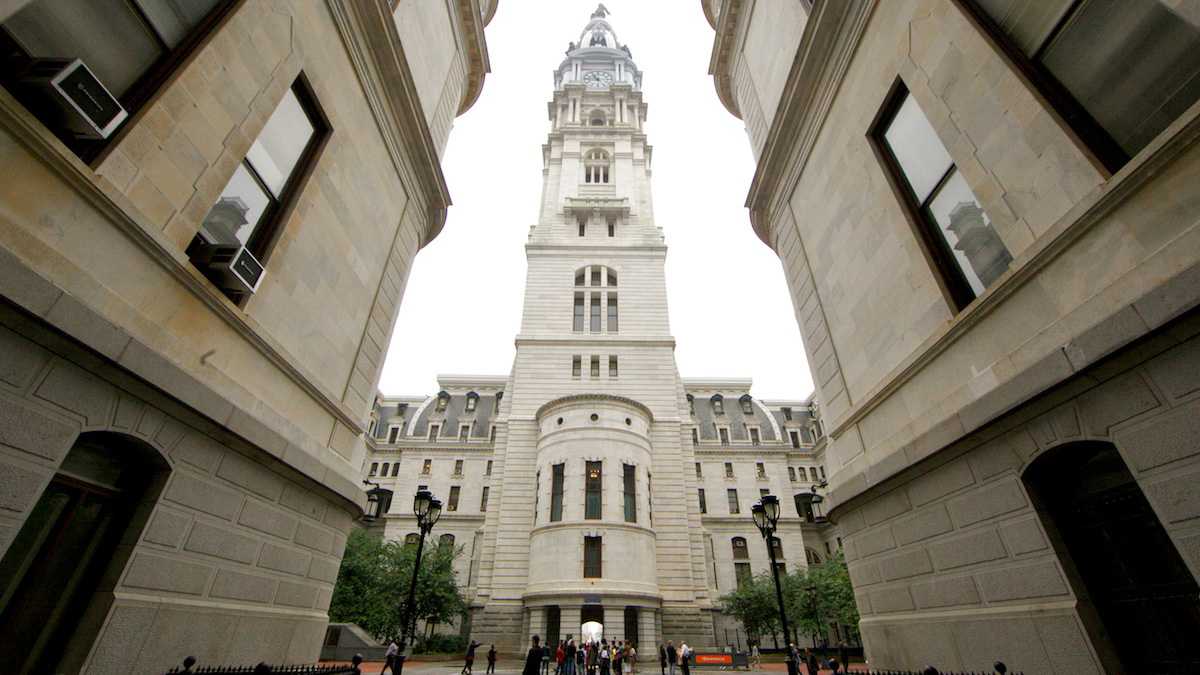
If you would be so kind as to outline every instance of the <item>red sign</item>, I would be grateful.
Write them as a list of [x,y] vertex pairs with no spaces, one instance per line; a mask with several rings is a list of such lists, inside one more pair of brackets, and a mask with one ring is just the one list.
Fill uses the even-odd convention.
[[695,653],[694,660],[697,665],[720,665],[731,666],[733,662],[731,654],[723,653]]

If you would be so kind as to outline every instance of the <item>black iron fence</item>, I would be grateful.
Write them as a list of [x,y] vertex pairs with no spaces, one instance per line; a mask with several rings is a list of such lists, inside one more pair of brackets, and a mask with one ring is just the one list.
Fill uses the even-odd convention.
[[182,666],[167,671],[167,675],[240,675],[244,674],[259,675],[361,675],[358,665],[362,662],[362,656],[355,656],[352,665],[324,665],[318,664],[296,665],[270,665],[263,662],[253,666],[200,666],[194,657],[185,658]]
[[[996,662],[990,670],[980,671],[942,671],[932,666],[927,666],[923,669],[915,670],[879,669],[864,669],[860,667],[854,667],[849,671],[849,675],[1025,675],[1020,671],[1011,674],[1003,662]],[[843,673],[848,672],[843,669],[837,672]]]

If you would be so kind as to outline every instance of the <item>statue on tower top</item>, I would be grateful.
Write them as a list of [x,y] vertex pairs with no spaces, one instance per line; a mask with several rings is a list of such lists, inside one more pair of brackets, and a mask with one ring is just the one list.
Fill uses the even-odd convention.
[[603,3],[599,3],[597,8],[591,15],[592,19],[598,18],[602,19],[611,13],[605,6]]

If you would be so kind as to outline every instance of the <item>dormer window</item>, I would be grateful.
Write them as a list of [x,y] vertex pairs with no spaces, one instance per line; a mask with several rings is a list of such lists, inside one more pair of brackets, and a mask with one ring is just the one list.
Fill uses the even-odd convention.
[[443,391],[438,394],[435,411],[440,413],[445,411],[451,396],[447,392]]
[[587,152],[585,156],[584,167],[584,182],[590,184],[609,184],[610,160],[610,156],[606,151],[599,149],[594,149]]
[[742,412],[745,415],[753,415],[753,408],[752,397],[747,394],[742,396],[739,400]]
[[724,415],[723,400],[723,396],[719,394],[716,394],[710,398],[714,414],[719,415]]
[[477,393],[473,391],[467,394],[465,409],[466,412],[474,412],[476,409],[479,397]]
[[793,412],[791,407],[783,407],[781,410],[786,421],[791,421],[793,418]]

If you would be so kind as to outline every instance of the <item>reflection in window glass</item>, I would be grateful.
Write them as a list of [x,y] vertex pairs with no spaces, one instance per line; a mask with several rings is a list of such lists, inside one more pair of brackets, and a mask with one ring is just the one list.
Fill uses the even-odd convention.
[[930,203],[929,209],[939,228],[939,232],[953,252],[954,258],[975,294],[979,295],[1008,269],[1012,257],[995,230],[960,172],[956,169]]
[[246,245],[270,203],[269,197],[244,164],[239,164],[217,202],[210,211],[202,224],[201,231],[211,244]]
[[952,160],[927,119],[912,96],[907,96],[889,126],[884,136],[913,192],[918,203],[923,203],[952,165]]
[[274,195],[279,198],[293,169],[314,133],[314,127],[292,90],[288,90],[248,152],[246,158]]

